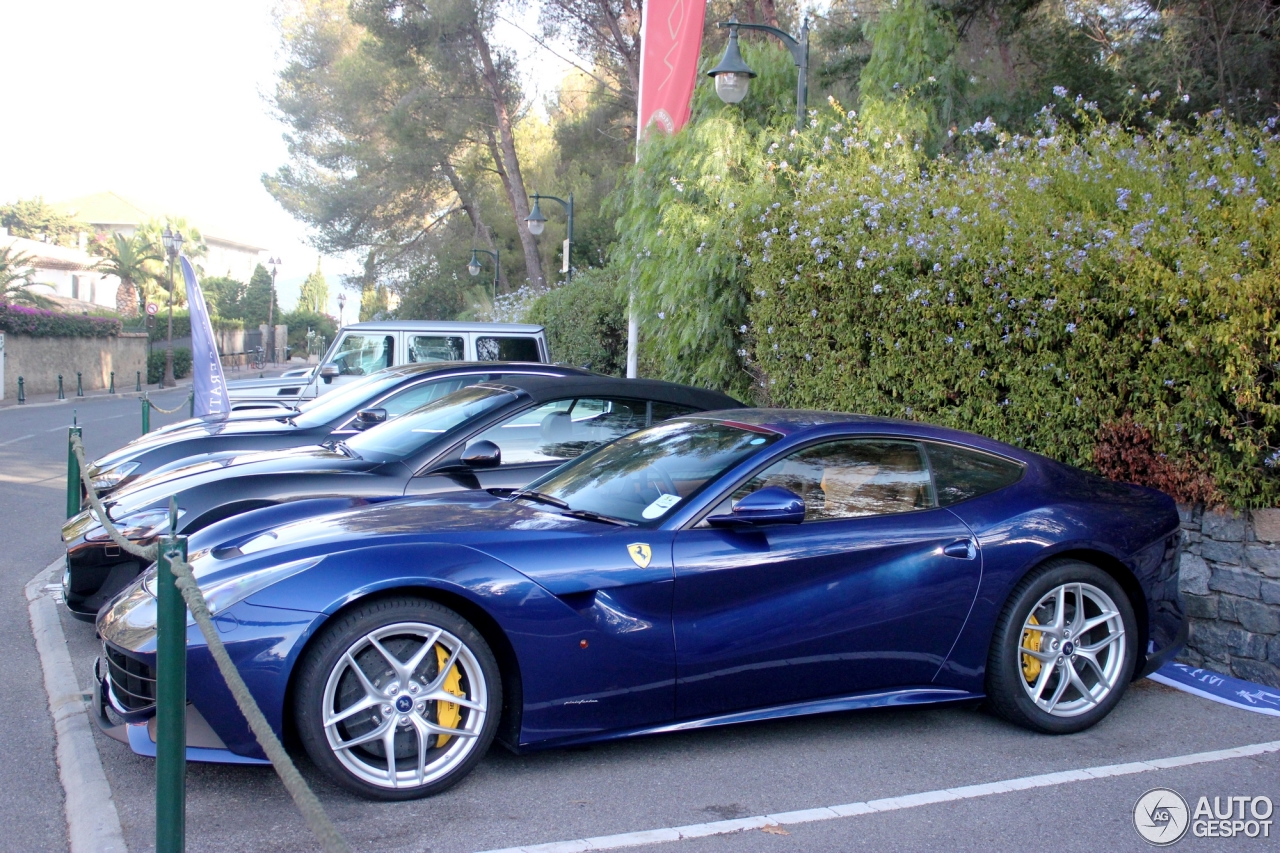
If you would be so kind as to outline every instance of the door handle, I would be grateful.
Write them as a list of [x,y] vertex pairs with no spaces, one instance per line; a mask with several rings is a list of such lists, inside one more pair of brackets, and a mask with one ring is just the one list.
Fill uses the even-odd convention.
[[975,559],[977,552],[976,545],[972,539],[961,539],[944,546],[943,551],[944,555],[951,557],[962,559]]

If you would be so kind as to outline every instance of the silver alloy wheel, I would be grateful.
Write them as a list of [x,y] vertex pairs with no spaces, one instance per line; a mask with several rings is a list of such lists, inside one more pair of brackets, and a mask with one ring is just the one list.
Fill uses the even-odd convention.
[[422,787],[443,777],[466,759],[477,745],[488,711],[488,690],[483,672],[474,654],[459,638],[439,627],[419,622],[400,622],[373,630],[352,643],[336,662],[327,679],[323,695],[322,720],[329,747],[347,770],[365,782],[388,789]]
[[1102,702],[1121,682],[1126,654],[1126,641],[1123,619],[1115,603],[1106,592],[1089,583],[1067,583],[1050,590],[1031,610],[1023,625],[1019,647],[1021,684],[1037,707],[1054,717],[1073,717],[1087,712]]

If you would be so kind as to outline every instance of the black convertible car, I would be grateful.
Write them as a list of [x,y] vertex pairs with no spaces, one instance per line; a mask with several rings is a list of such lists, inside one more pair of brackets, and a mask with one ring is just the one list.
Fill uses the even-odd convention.
[[[87,471],[97,494],[101,497],[132,482],[200,454],[281,449],[319,444],[329,438],[344,439],[375,423],[395,417],[476,382],[497,381],[516,376],[593,376],[590,370],[538,363],[501,363],[435,362],[412,364],[384,369],[303,404],[298,410],[251,410],[184,421],[141,437],[95,461]],[[368,412],[363,420],[358,415]]]
[[[129,539],[147,545],[167,530],[170,497],[177,498],[178,533],[190,533],[242,512],[307,499],[330,498],[333,511],[391,497],[485,488],[505,495],[591,449],[646,426],[683,414],[742,406],[722,393],[659,381],[619,379],[595,375],[555,377],[525,375],[471,385],[399,417],[339,440],[273,452],[220,454],[139,479],[109,494],[104,503],[113,521]],[[61,533],[68,550],[63,584],[66,606],[81,619],[92,620],[102,605],[146,568],[111,540],[89,510],[66,522]],[[317,502],[299,503],[299,515],[315,514]]]

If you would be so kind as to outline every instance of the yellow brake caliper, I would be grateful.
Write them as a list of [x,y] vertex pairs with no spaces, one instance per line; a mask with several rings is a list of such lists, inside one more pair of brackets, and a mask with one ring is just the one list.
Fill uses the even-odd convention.
[[[1034,684],[1039,676],[1042,666],[1041,661],[1031,655],[1022,654],[1022,670],[1024,677],[1028,683]],[[1030,629],[1024,629],[1021,642],[1022,648],[1039,653],[1044,635],[1043,632]],[[1038,621],[1033,614],[1029,620],[1032,625],[1039,625]]]
[[[461,719],[460,706],[456,703],[441,701],[437,701],[437,725],[448,728],[456,728]],[[456,663],[451,669],[444,681],[442,689],[450,694],[461,697],[465,696],[460,687],[461,673]],[[449,656],[443,646],[438,644],[436,647],[437,665],[441,668],[445,666]],[[436,747],[443,747],[452,737],[448,735],[438,735]]]

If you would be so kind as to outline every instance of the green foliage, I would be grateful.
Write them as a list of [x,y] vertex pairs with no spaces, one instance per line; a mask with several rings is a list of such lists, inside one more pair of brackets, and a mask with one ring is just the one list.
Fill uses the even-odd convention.
[[0,298],[0,331],[36,337],[105,337],[118,335],[122,329],[120,319],[67,314],[14,304]]
[[200,284],[211,316],[228,320],[239,320],[243,326],[244,300],[247,288],[245,283],[229,277],[209,277],[201,280]]
[[[154,326],[148,330],[149,340],[153,343],[162,343],[168,340],[169,316],[166,306],[155,317]],[[191,335],[190,316],[188,310],[184,309],[175,309],[173,313],[173,336],[174,340],[189,339]]]
[[559,286],[540,296],[534,303],[526,318],[528,322],[540,324],[546,328],[548,347],[555,361],[580,366],[588,366],[597,372],[618,376],[624,375],[626,366],[627,298],[620,288],[616,269],[594,269],[579,272],[571,283]]
[[316,270],[310,273],[300,288],[297,310],[309,312],[313,314],[321,314],[327,309],[328,297],[328,285],[320,266],[320,260],[318,257]]
[[278,322],[288,325],[288,343],[294,355],[307,355],[307,331],[314,331],[317,336],[323,336],[327,342],[332,342],[337,329],[336,320],[325,314],[300,308],[281,317]]
[[387,286],[379,284],[373,287],[368,287],[363,291],[359,311],[359,321],[364,321],[383,318],[387,314],[389,303]]
[[[410,269],[406,282],[400,289],[401,300],[396,312],[396,318],[410,320],[456,320],[469,307],[465,289],[490,274],[488,269],[482,270],[479,279],[462,280],[456,271],[443,273],[437,264],[420,264]],[[486,266],[490,259],[484,258]]]
[[274,291],[271,273],[260,263],[255,268],[250,281],[246,287],[241,302],[240,319],[243,319],[247,327],[256,329],[260,325],[268,324],[269,319],[276,324],[280,323],[281,310]]
[[1074,116],[1078,132],[1046,109],[1034,134],[1011,137],[991,125],[970,129],[971,151],[965,159],[923,161],[892,131],[837,114],[800,140],[801,165],[775,171],[774,202],[767,210],[755,207],[744,253],[753,300],[748,335],[758,393],[772,403],[920,419],[986,434],[1077,465],[1092,466],[1100,433],[1125,434],[1114,426],[1128,418],[1173,465],[1210,476],[1218,498],[1236,506],[1274,505],[1280,497],[1280,400],[1274,382],[1280,351],[1277,317],[1280,289],[1276,266],[1280,224],[1271,201],[1280,197],[1280,135],[1205,117],[1187,134],[1166,122],[1149,135],[1133,132],[1081,110]]
[[[166,354],[166,350],[161,347],[152,349],[148,356],[147,363],[147,384],[158,384],[163,379]],[[190,375],[192,364],[192,351],[187,348],[175,348],[173,353],[174,361],[174,374],[176,379],[184,378]]]
[[61,246],[73,248],[78,246],[80,233],[92,233],[92,227],[58,211],[46,204],[40,196],[19,201],[0,206],[0,227],[7,229],[10,235],[35,240],[42,240]]
[[32,289],[40,285],[32,280],[34,269],[32,265],[33,258],[27,254],[16,250],[10,245],[0,248],[0,302],[9,302],[39,308],[53,308],[55,303],[45,295]]
[[115,232],[109,237],[101,236],[95,241],[94,250],[103,257],[95,266],[96,270],[116,277],[120,282],[117,294],[117,310],[123,317],[130,318],[138,316],[140,309],[139,288],[155,278],[156,273],[154,264],[162,260],[162,256],[155,246],[140,232],[127,237]]

